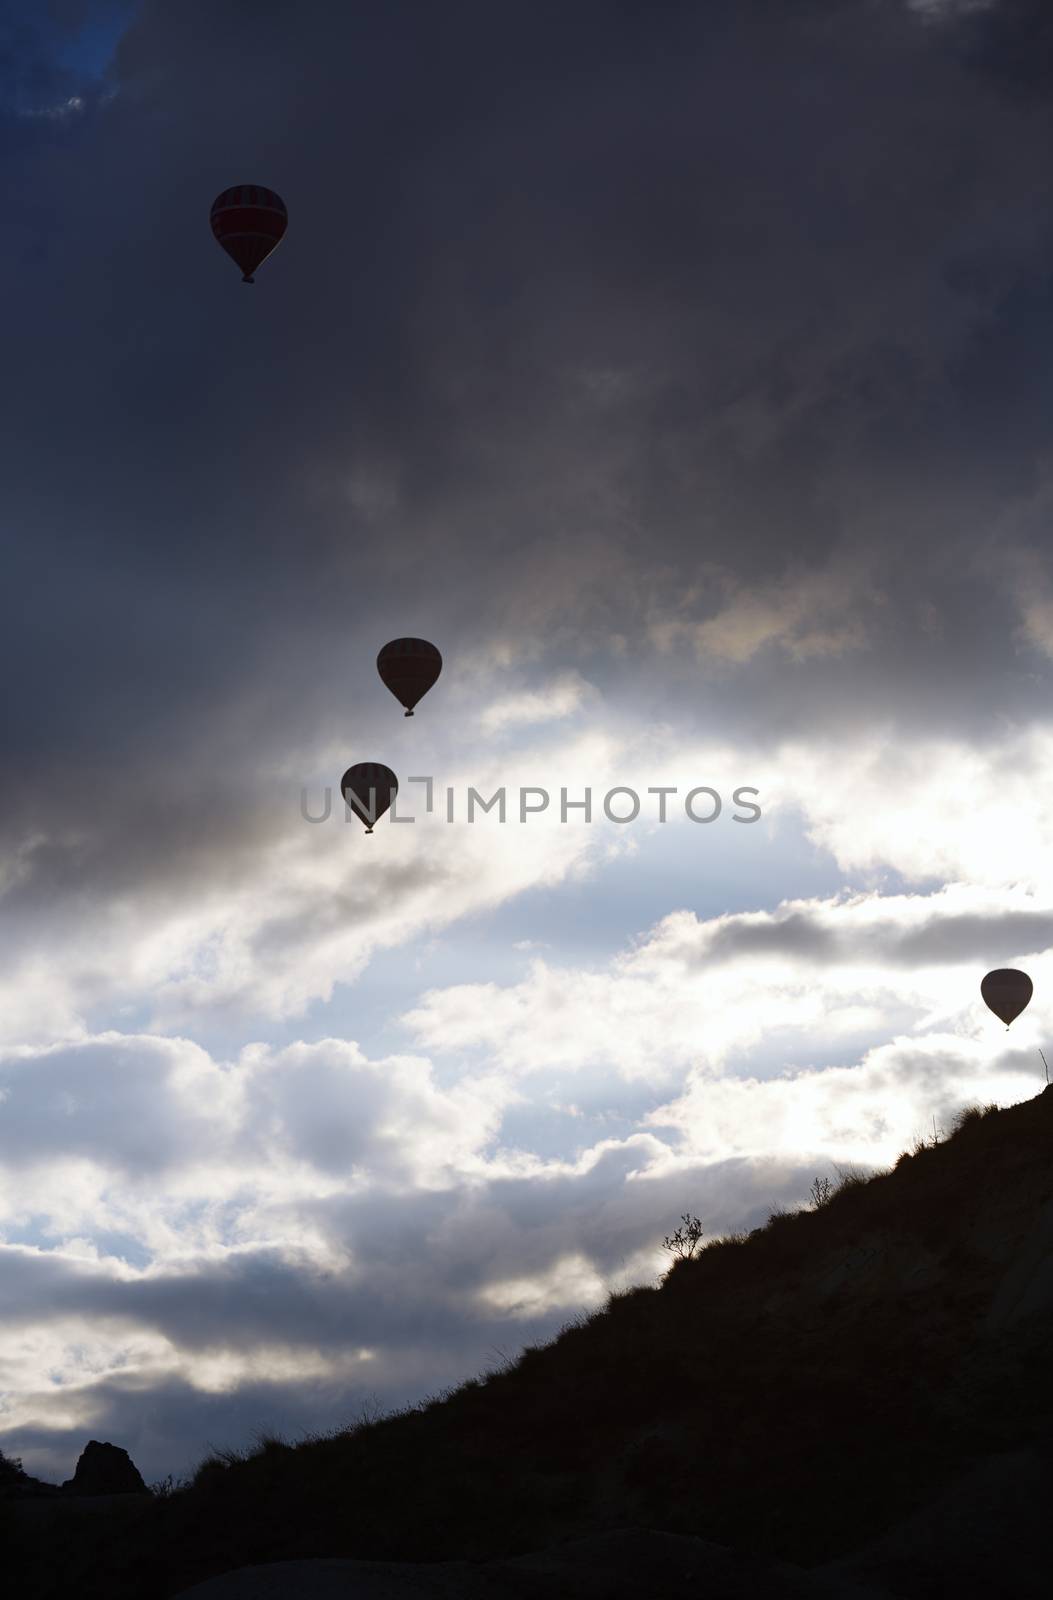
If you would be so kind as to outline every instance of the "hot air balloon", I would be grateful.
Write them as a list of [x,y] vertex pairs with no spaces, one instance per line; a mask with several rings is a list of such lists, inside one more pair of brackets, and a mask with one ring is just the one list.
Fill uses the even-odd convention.
[[242,270],[244,283],[254,283],[253,273],[281,241],[287,226],[287,210],[279,195],[269,189],[252,185],[238,185],[223,191],[213,203],[210,216],[212,231],[218,242]]
[[414,715],[414,707],[436,681],[442,669],[442,658],[438,649],[426,640],[414,638],[402,638],[391,641],[382,648],[377,657],[377,669],[383,682],[405,708],[406,717]]
[[398,783],[396,776],[387,766],[378,763],[366,762],[351,766],[343,775],[340,786],[346,805],[356,812],[366,823],[367,835],[373,832],[373,825],[389,808],[397,793]]
[[1023,972],[1016,969],[997,969],[988,973],[981,982],[981,995],[987,1005],[1007,1026],[1024,1010],[1032,998],[1033,990],[1032,980]]

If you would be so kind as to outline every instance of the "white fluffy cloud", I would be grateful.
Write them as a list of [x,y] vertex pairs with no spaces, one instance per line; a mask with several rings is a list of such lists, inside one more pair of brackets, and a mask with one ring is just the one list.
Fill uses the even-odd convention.
[[[787,902],[772,912],[730,914],[704,923],[687,910],[672,913],[604,972],[582,971],[535,961],[527,978],[512,986],[460,984],[430,993],[404,1020],[422,1046],[434,1052],[476,1052],[492,1067],[518,1076],[561,1069],[587,1073],[597,1070],[660,1084],[690,1068],[725,1069],[763,1040],[773,1041],[772,1074],[779,1071],[779,1051],[807,1049],[810,1041],[851,1051],[861,1038],[891,1037],[908,1025],[925,1031],[953,1020],[964,1040],[993,1025],[979,998],[978,981],[989,967],[1024,960],[1041,991],[1043,975],[1053,979],[1053,909],[1022,890],[991,891],[954,884],[932,895],[851,894],[829,901]],[[1017,1037],[1041,1026],[1045,1013],[1039,1006],[1017,1028]]]
[[590,698],[595,698],[595,689],[577,672],[567,672],[541,685],[536,690],[507,694],[497,699],[482,712],[480,722],[484,732],[495,733],[510,728],[564,718],[578,709]]
[[1053,735],[1045,726],[1014,727],[1008,719],[982,748],[958,739],[901,739],[890,725],[861,740],[792,742],[780,752],[779,764],[768,780],[772,806],[784,800],[799,807],[814,840],[832,853],[845,872],[891,869],[913,881],[956,880],[991,886],[1026,886],[1041,893],[1053,882],[1053,827],[1043,798],[1053,773]]

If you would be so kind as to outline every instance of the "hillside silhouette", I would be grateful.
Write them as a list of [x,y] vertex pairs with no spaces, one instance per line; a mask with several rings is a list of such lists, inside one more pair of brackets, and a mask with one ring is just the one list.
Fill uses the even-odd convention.
[[265,1439],[251,1455],[210,1456],[185,1487],[130,1499],[117,1516],[28,1518],[13,1501],[0,1507],[9,1570],[19,1572],[19,1595],[169,1596],[207,1577],[251,1564],[325,1556],[396,1562],[495,1561],[612,1530],[645,1529],[714,1543],[843,1578],[846,1595],[857,1580],[908,1600],[930,1595],[1043,1594],[1048,1576],[1042,1547],[1053,1455],[1053,1085],[1033,1100],[1006,1110],[967,1109],[949,1136],[919,1143],[887,1172],[815,1187],[812,1205],[676,1261],[659,1287],[631,1289],[495,1373],[407,1411],[296,1445]]

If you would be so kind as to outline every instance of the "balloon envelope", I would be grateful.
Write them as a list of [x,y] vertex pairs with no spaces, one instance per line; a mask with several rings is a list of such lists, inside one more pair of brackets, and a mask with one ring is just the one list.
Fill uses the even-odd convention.
[[1025,1009],[1032,997],[1033,985],[1028,975],[1016,969],[997,969],[988,973],[981,982],[981,995],[987,1005],[1007,1026]]
[[397,792],[398,780],[390,768],[378,763],[367,762],[354,765],[347,769],[341,780],[341,791],[346,805],[366,823],[366,833],[372,833],[372,826],[389,808]]
[[412,716],[417,703],[436,681],[442,669],[442,657],[437,648],[428,641],[415,638],[402,638],[391,641],[382,648],[377,657],[377,669],[383,682],[405,708],[405,716]]
[[223,191],[213,203],[210,216],[212,231],[218,242],[242,270],[244,282],[253,282],[253,273],[281,240],[287,227],[287,212],[283,201],[274,191],[257,185],[238,185]]

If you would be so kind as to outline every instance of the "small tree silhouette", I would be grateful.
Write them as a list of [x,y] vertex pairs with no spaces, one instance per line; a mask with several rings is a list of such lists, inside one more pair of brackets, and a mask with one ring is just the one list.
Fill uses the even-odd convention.
[[829,1177],[820,1175],[815,1177],[810,1188],[809,1193],[813,1208],[817,1210],[829,1203],[834,1194],[834,1186],[832,1181]]
[[682,1226],[671,1236],[664,1237],[663,1246],[679,1259],[690,1259],[700,1245],[704,1229],[699,1218],[684,1214],[681,1218]]
[[27,1476],[23,1468],[21,1458],[8,1457],[0,1450],[0,1485],[8,1485],[24,1481]]

